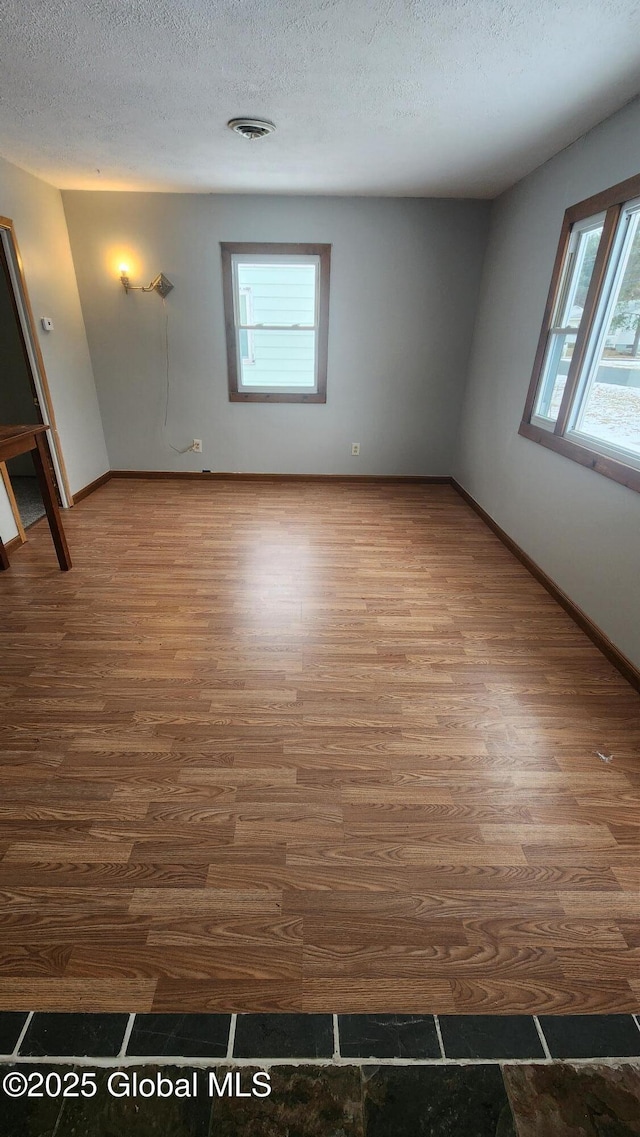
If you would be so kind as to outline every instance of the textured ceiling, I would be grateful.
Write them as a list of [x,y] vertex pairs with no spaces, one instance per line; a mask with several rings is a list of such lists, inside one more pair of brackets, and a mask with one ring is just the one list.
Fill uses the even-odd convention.
[[[447,196],[494,196],[631,98],[640,88],[640,0],[32,0],[0,0],[0,154],[63,188]],[[269,138],[250,143],[226,130],[225,121],[241,114],[273,118],[279,130]]]

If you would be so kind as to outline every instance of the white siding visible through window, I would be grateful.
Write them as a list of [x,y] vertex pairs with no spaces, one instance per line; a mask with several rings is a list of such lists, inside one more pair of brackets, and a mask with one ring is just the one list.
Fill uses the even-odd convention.
[[245,390],[291,390],[312,391],[316,390],[318,311],[318,257],[284,258],[252,257],[239,255],[234,258],[234,290],[239,364],[239,388]]

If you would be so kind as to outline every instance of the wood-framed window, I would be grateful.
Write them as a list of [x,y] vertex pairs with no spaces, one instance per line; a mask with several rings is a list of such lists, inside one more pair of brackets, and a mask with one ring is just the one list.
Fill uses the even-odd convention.
[[330,267],[330,244],[221,243],[225,324],[230,402],[326,402]]
[[640,174],[567,209],[565,213],[531,379],[519,433],[640,493]]

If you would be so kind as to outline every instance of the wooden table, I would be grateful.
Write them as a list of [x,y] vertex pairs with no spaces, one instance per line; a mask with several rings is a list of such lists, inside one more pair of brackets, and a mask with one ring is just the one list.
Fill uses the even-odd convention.
[[[23,453],[32,452],[33,460],[49,525],[61,570],[65,571],[71,568],[72,564],[63,528],[55,490],[50,470],[51,458],[46,435],[49,427],[39,424],[12,426],[0,426],[0,462],[4,462]],[[0,538],[0,570],[9,569],[9,560],[4,546]]]

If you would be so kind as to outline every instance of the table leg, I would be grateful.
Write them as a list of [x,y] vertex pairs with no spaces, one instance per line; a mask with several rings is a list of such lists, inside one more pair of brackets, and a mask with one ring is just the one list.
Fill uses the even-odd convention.
[[3,543],[0,538],[0,571],[4,571],[10,567],[9,560],[6,550]]
[[63,528],[58,504],[49,468],[50,455],[46,437],[42,434],[36,434],[37,450],[31,451],[53,540],[61,570],[65,571],[71,568],[72,564]]

